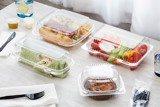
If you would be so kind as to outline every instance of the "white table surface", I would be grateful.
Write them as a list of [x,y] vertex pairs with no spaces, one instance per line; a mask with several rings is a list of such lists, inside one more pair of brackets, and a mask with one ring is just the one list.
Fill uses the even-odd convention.
[[[95,57],[91,56],[84,50],[80,47],[88,40],[86,39],[79,44],[73,47],[69,48],[64,48],[67,49],[71,54],[71,55],[75,62],[74,66],[71,68],[66,78],[47,78],[49,77],[43,75],[29,66],[19,63],[18,63],[16,59],[12,57],[0,57],[0,63],[1,61],[0,70],[0,87],[20,86],[29,85],[42,84],[55,83],[56,88],[58,97],[60,101],[58,105],[56,106],[61,107],[127,107],[128,104],[131,96],[131,91],[132,91],[135,79],[140,79],[140,80],[152,82],[151,92],[150,99],[148,106],[149,107],[159,107],[160,95],[159,91],[160,89],[160,78],[155,75],[154,72],[154,53],[158,50],[160,45],[160,41],[155,41],[157,40],[150,39],[150,43],[154,46],[154,48],[139,66],[138,68],[133,71],[130,71],[130,69],[121,66],[115,65],[116,69],[118,70],[124,81],[124,84],[126,89],[126,93],[124,94],[115,96],[108,100],[98,101],[92,99],[88,97],[84,97],[80,96],[78,84],[78,77],[79,75],[82,71],[85,65],[89,65],[99,63],[108,63],[104,61]],[[5,8],[0,11],[0,31],[17,31],[26,32],[26,36],[33,36],[32,31],[27,29],[24,24],[25,23],[21,23],[18,29],[14,30],[8,29],[8,27],[6,23],[6,19],[12,17],[17,17],[15,7],[16,9],[15,4],[11,4]],[[57,9],[37,2],[34,2],[34,11],[33,18],[36,19],[36,22],[45,15],[53,11]],[[108,30],[112,30],[116,32],[117,33],[122,33],[127,35],[131,35],[131,33],[125,31],[108,25],[106,25],[108,29]],[[104,26],[104,24],[96,21],[92,20],[93,24],[95,25],[96,29],[93,33],[93,34],[99,29]],[[23,21],[21,18],[21,22]]]

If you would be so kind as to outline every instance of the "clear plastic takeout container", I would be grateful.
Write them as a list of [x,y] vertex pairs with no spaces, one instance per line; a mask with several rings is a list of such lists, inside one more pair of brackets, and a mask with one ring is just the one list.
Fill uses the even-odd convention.
[[65,10],[61,9],[63,10],[57,10],[44,17],[37,23],[37,27],[33,30],[34,35],[36,35],[41,38],[49,42],[55,43],[62,46],[69,47],[74,46],[83,40],[87,37],[92,33],[94,29],[94,25],[93,25],[88,17],[72,12]]
[[121,77],[113,65],[109,64],[95,64],[97,65],[86,66],[82,72],[81,73],[79,77],[79,81],[80,93],[82,96],[90,96],[92,98],[99,100],[107,99],[108,98],[112,95],[124,94],[126,92],[123,81]]
[[14,29],[18,28],[19,19],[17,18],[8,18],[6,21],[8,25],[9,28]]
[[74,62],[72,58],[70,56],[69,52],[63,49],[51,44],[47,43],[43,41],[37,40],[29,37],[25,37],[27,38],[24,38],[18,42],[17,41],[15,49],[13,53],[13,54],[18,60],[18,61],[28,65],[31,65],[33,68],[43,72],[50,75],[50,76],[55,77],[65,77],[70,69]]
[[82,46],[83,49],[88,51],[90,55],[98,57],[104,60],[114,64],[123,64],[129,67],[130,67],[131,70],[134,70],[142,61],[149,53],[153,48],[153,47],[150,43],[149,38],[141,36],[124,31],[117,33],[113,31],[107,30],[108,29],[104,26],[102,29],[97,32],[94,36],[90,37],[88,41]]

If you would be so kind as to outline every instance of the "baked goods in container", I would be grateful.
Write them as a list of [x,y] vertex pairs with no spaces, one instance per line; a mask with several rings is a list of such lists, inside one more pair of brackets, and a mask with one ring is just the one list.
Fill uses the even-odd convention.
[[[91,79],[87,79],[84,85],[84,88],[89,91],[93,94],[101,94],[108,93],[108,94],[116,90],[117,87],[115,82],[110,78],[100,79],[95,79],[89,78]],[[97,100],[101,100],[106,99],[111,97],[111,95],[101,95],[97,96],[89,96],[92,98]]]
[[86,23],[84,24],[80,27],[80,33],[81,35],[85,35],[86,33],[90,31],[91,27],[92,28],[89,24]]
[[125,93],[125,89],[122,78],[121,77],[113,65],[109,64],[95,64],[93,65],[85,66],[82,72],[80,73],[79,80],[80,95],[83,96],[88,96],[96,100],[104,100],[109,98],[115,95],[121,94]]

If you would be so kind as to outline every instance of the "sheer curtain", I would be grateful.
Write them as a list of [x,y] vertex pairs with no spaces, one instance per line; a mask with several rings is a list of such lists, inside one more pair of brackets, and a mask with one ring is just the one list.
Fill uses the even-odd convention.
[[135,33],[141,34],[142,35],[147,36],[160,41],[160,0],[134,0],[134,8],[132,18],[132,22],[131,31]]
[[69,8],[73,8],[74,11],[81,12],[92,13],[100,15],[104,20],[107,24],[114,25],[118,25],[121,23],[131,23],[131,31],[135,33],[139,34],[155,39],[160,40],[160,0],[49,0],[49,1],[57,4],[61,4],[65,7]]

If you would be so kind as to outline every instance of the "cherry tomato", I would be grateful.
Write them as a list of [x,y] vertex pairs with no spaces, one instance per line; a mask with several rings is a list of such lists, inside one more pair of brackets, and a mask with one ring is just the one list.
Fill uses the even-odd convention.
[[106,59],[110,58],[106,55],[103,55],[103,60],[106,61],[108,60]]
[[100,51],[99,52],[104,53],[106,52],[102,50],[98,50]]
[[136,52],[133,56],[133,63],[135,63],[139,61],[142,57],[142,55],[140,53]]
[[91,45],[92,49],[96,50],[100,50],[99,45],[96,43],[94,41]]
[[130,70],[134,70],[136,67],[137,66],[130,66]]
[[130,57],[127,61],[131,63],[133,63],[133,57]]
[[144,44],[140,46],[140,52],[143,57],[144,53],[145,55],[147,51],[147,45]]
[[100,40],[96,39],[94,39],[94,42],[98,44],[98,43],[102,42]]
[[104,55],[102,54],[106,53],[102,50],[99,50],[100,53],[97,53],[97,57],[103,57]]
[[143,57],[144,53],[145,55],[147,51],[146,49],[142,49],[141,48],[140,53]]
[[140,51],[142,49],[146,49],[147,52],[147,45],[144,44],[140,46]]
[[103,54],[101,53],[97,53],[96,56],[99,57],[103,57]]

